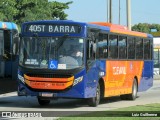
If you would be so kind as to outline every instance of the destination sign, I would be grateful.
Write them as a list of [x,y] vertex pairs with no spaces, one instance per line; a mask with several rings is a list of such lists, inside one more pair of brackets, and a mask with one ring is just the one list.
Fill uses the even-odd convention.
[[43,32],[47,33],[45,32],[50,33],[80,33],[81,29],[81,27],[77,25],[48,25],[50,24],[44,25],[39,25],[35,24],[37,25],[33,24],[35,25],[27,25],[25,29],[25,32]]

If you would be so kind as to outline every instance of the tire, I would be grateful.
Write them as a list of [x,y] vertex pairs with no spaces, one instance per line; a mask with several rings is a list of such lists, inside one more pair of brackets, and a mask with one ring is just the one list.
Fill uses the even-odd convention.
[[98,105],[100,101],[100,87],[99,83],[98,83],[96,91],[96,97],[90,98],[89,97],[88,102],[89,106],[95,107],[98,106]]
[[49,104],[50,102],[50,100],[46,100],[38,97],[38,101],[39,105],[44,106]]
[[132,93],[127,95],[127,98],[130,100],[135,100],[137,98],[138,84],[136,79],[134,78],[133,84],[132,87]]

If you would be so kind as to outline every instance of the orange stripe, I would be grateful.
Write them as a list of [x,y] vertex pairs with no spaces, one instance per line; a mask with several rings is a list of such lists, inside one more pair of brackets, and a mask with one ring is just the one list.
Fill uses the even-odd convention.
[[73,80],[73,77],[67,78],[48,78],[34,77],[30,77],[26,75],[24,75],[24,78],[31,81],[44,81],[48,82],[46,81],[58,82],[56,81],[60,82],[64,82],[68,81]]
[[37,89],[41,89],[46,90],[44,89],[51,90],[63,90],[67,88],[73,84],[73,81],[70,81],[66,83],[61,83],[47,82],[37,82],[33,81],[25,80],[26,84],[32,88]]
[[25,81],[26,84],[32,88],[37,89],[41,89],[56,90],[63,90],[67,88],[72,85],[74,80],[74,76],[73,76],[69,78],[48,78],[34,77],[30,77],[26,75],[24,75]]
[[91,22],[91,24],[94,24],[104,26],[110,27],[110,32],[122,34],[133,35],[134,36],[145,37],[146,39],[147,35],[146,33],[145,33],[134,31],[127,30],[129,29],[125,26],[114,24],[103,22]]

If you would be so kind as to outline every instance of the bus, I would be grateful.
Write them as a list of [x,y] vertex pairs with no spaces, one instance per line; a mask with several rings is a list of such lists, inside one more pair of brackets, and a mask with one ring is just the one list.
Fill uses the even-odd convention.
[[133,31],[129,31],[126,27],[109,23],[101,22],[95,22],[89,23],[77,22],[69,20],[45,20],[39,21],[26,22],[22,24],[20,42],[19,58],[18,77],[18,96],[33,96],[37,97],[38,103],[41,105],[48,105],[52,99],[62,98],[83,99],[87,101],[88,105],[96,107],[100,102],[101,99],[105,97],[119,96],[123,99],[135,100],[137,96],[137,92],[148,90],[153,84],[153,39],[152,35]]
[[4,22],[0,21],[0,93],[10,92],[10,90],[14,88],[15,92],[16,90],[17,73],[18,69],[18,53],[19,35],[18,28],[16,24],[12,22]]

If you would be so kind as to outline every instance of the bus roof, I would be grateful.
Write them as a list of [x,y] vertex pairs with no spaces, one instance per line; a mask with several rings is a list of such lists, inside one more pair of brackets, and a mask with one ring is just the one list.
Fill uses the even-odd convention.
[[40,21],[36,21],[26,22],[22,24],[42,24],[46,23],[55,24],[53,23],[60,24],[78,24],[86,26],[91,28],[100,29],[106,31],[110,32],[108,31],[110,30],[109,27],[105,26],[97,25],[83,22],[76,22],[72,20],[38,20]]
[[[25,29],[27,28],[26,25],[30,25],[34,24],[34,25],[38,24],[36,25],[40,24],[38,25],[43,24],[41,25],[45,24],[48,25],[46,24],[50,25],[48,24],[59,25],[78,25],[83,26],[83,30],[86,30],[87,28],[91,28],[91,29],[104,31],[109,32],[110,29],[108,28],[110,27],[98,25],[82,22],[77,22],[70,20],[38,20],[40,21],[36,21],[26,22],[22,24],[22,28],[21,28],[22,30],[20,31],[25,32],[27,33],[23,33],[26,34],[30,35],[33,33],[29,34],[28,34]],[[71,35],[73,36],[77,36],[86,37],[87,35],[86,33],[82,32],[78,33],[66,33]],[[64,34],[58,33],[53,33],[59,36],[61,36]],[[47,32],[45,33],[46,32],[41,32],[41,35],[45,36]],[[53,35],[49,33],[48,35]]]
[[14,29],[18,30],[18,28],[16,24],[12,22],[4,22],[0,21],[0,29],[5,29],[10,30]]
[[104,26],[106,26],[110,28],[110,32],[122,34],[131,35],[141,37],[147,38],[151,38],[154,37],[150,34],[139,32],[135,31],[131,31],[125,26],[114,24],[109,23],[105,22],[91,22],[91,24],[99,25]]
[[82,24],[86,24],[82,22],[77,22],[70,20],[38,20],[36,21],[25,22],[22,24],[34,24],[32,23],[36,24],[37,22],[37,24],[42,23],[40,24],[45,23],[58,23],[56,24],[66,23],[70,24],[73,23]]
[[[92,22],[88,23],[82,22],[77,22],[70,20],[38,20],[40,21],[35,21],[27,22],[23,23],[22,26],[26,24],[56,24],[54,23],[59,24],[77,24],[91,28],[97,30],[95,29],[99,30],[98,29],[102,31],[117,33],[122,34],[135,36],[147,38],[151,38],[154,37],[150,34],[140,32],[134,31],[127,30],[129,29],[125,26],[114,24],[109,23],[105,22]],[[23,27],[22,29],[24,29]]]

